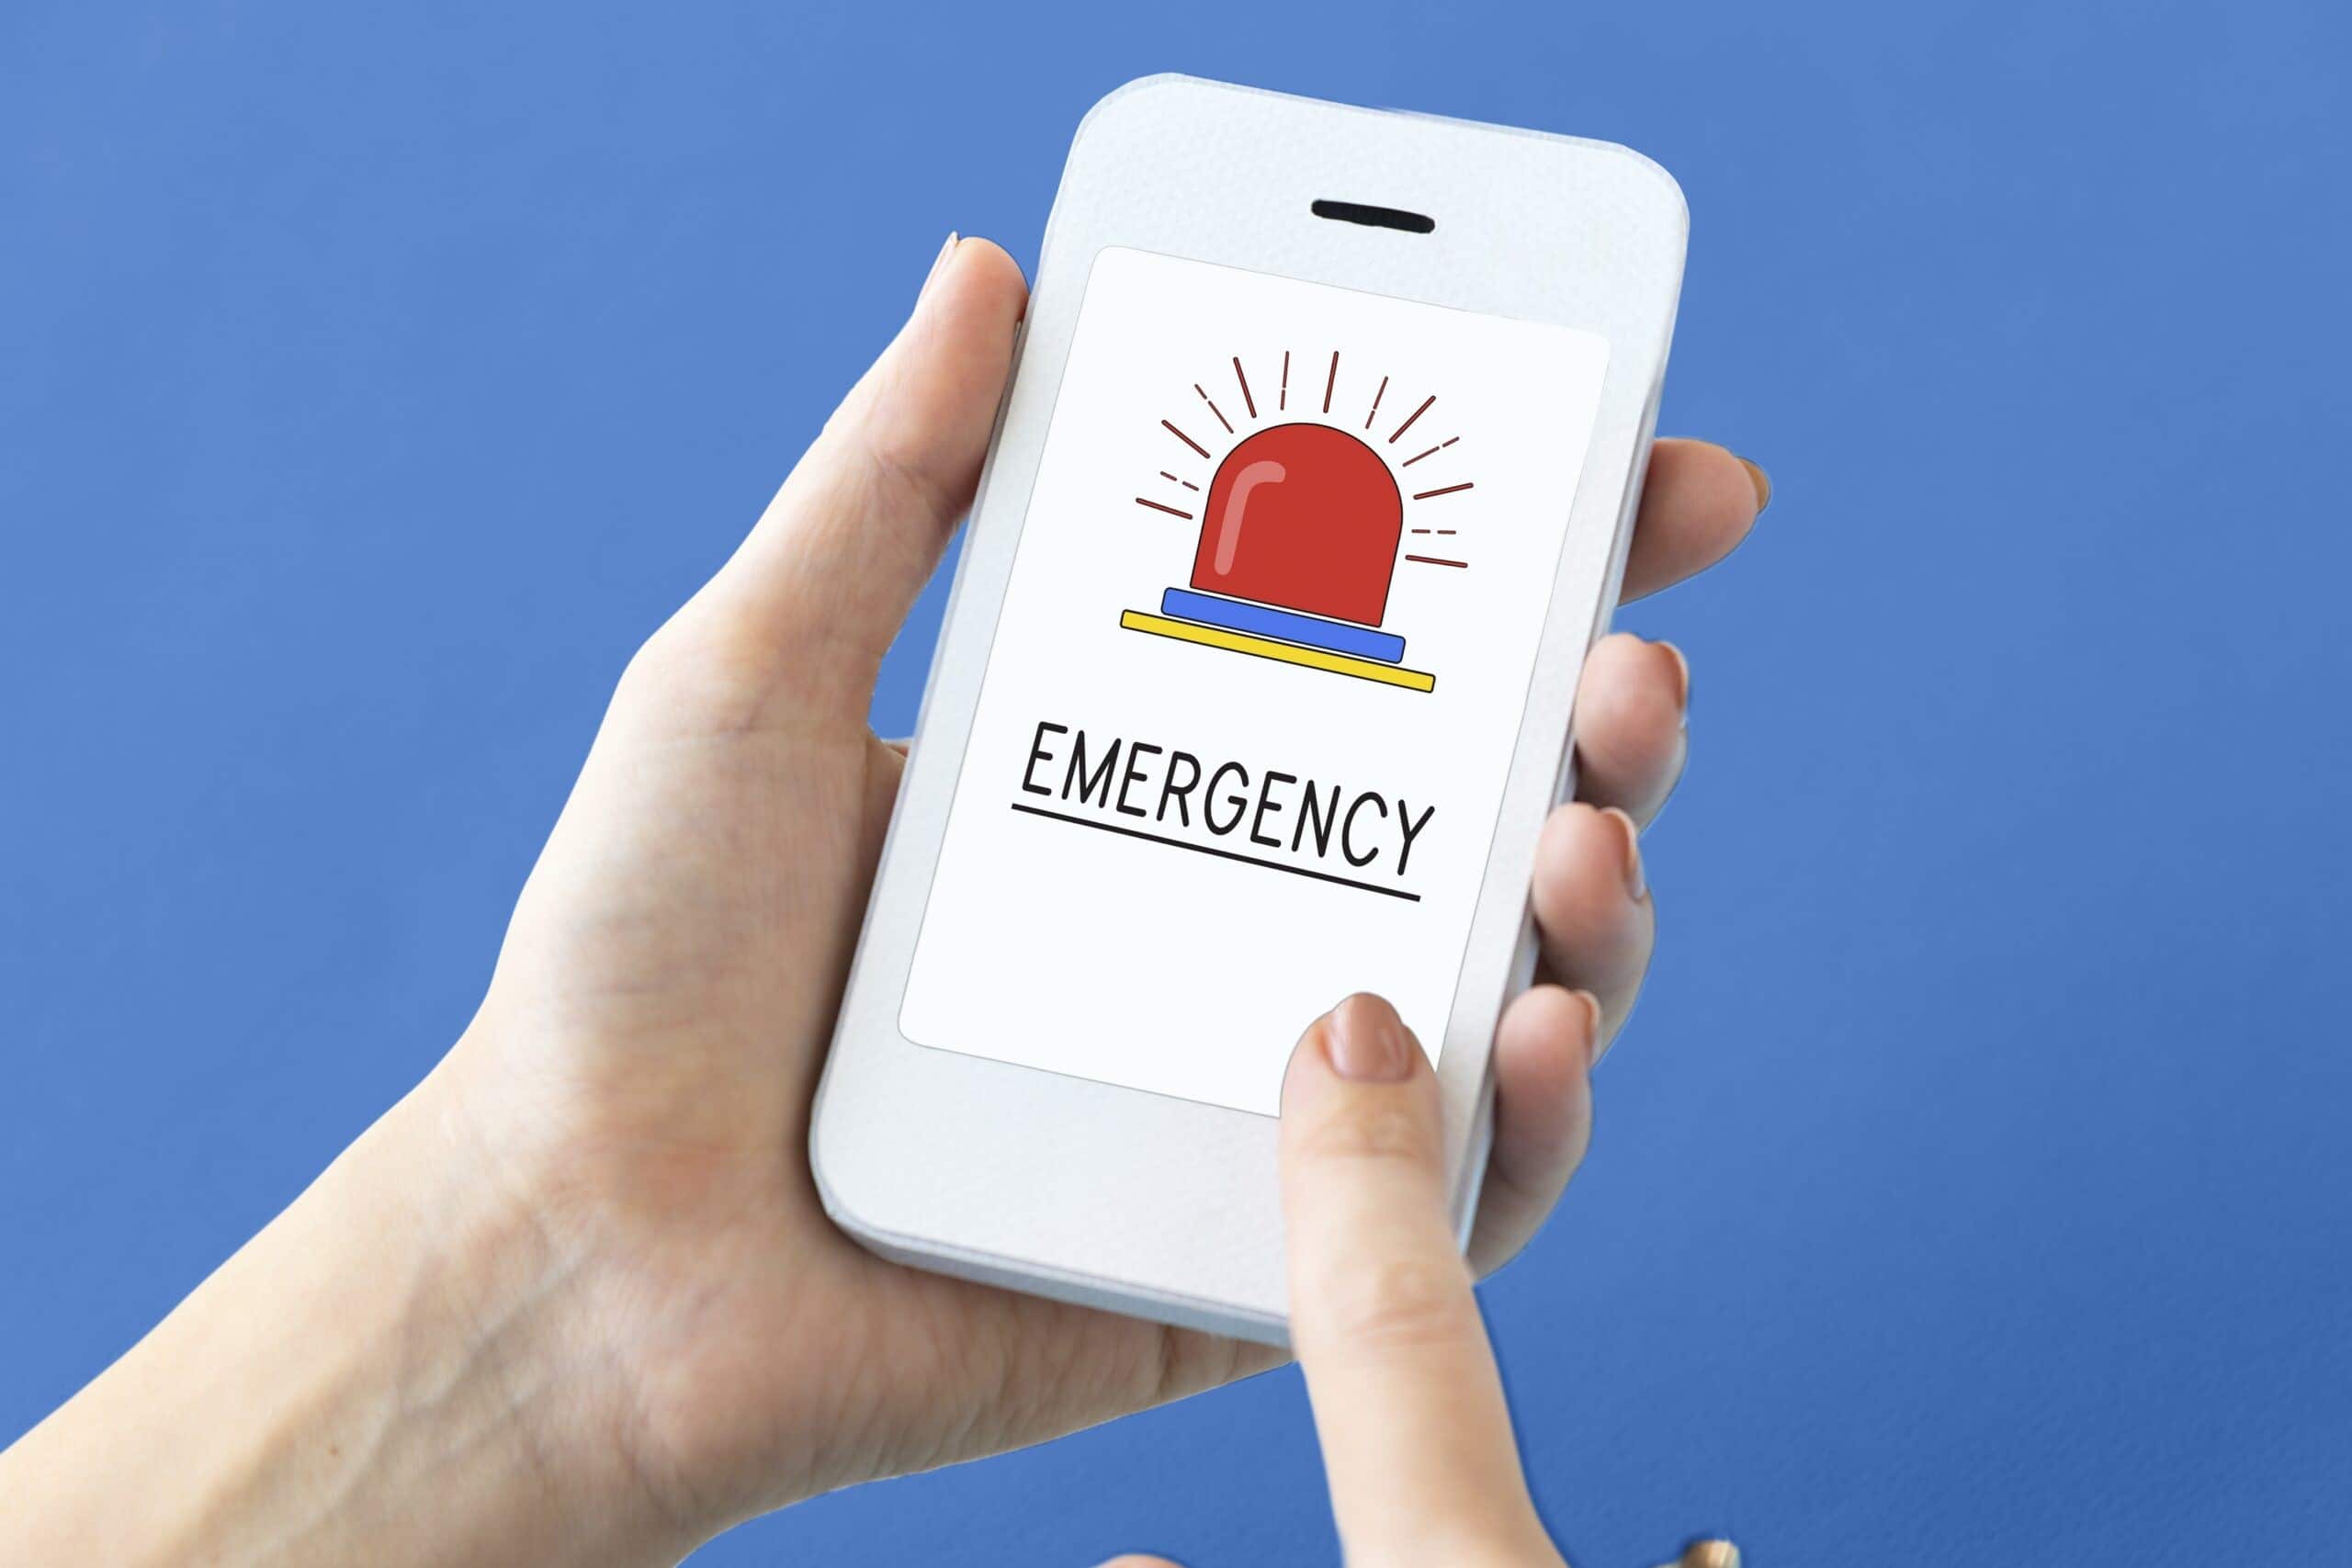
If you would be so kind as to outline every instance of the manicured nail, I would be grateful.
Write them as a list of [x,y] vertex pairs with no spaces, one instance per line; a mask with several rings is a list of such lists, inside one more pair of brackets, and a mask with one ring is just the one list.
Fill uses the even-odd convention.
[[1629,897],[1637,904],[1648,896],[1638,840],[1638,829],[1629,815],[1618,807],[1604,807],[1604,815],[1614,819],[1620,828],[1623,840],[1623,872]]
[[1767,470],[1752,460],[1741,456],[1738,459],[1747,471],[1757,500],[1757,511],[1759,515],[1769,507],[1772,494],[1772,484]]
[[1680,1561],[1680,1568],[1740,1568],[1741,1555],[1736,1545],[1729,1540],[1714,1540],[1694,1542],[1686,1550]]
[[1600,1054],[1602,1041],[1603,1019],[1601,1006],[1597,996],[1587,990],[1579,989],[1573,994],[1582,1001],[1588,1013],[1588,1030],[1586,1039],[1587,1072],[1590,1071]]
[[952,230],[934,260],[933,266],[927,274],[918,296],[919,304],[927,294],[959,243],[960,235]]
[[1678,711],[1680,716],[1681,727],[1687,728],[1690,691],[1690,671],[1687,658],[1678,646],[1669,641],[1659,640],[1654,646],[1664,650],[1671,659],[1675,666]]
[[1330,1062],[1341,1078],[1362,1083],[1398,1083],[1410,1076],[1412,1044],[1393,1009],[1373,998],[1358,996],[1344,1000],[1330,1016],[1326,1036]]

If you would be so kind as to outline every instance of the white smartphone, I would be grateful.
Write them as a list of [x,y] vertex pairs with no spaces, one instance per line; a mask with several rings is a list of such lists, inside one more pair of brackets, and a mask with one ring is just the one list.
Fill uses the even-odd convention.
[[1610,620],[1654,426],[1682,270],[1688,215],[1677,184],[1655,164],[1619,146],[1157,76],[1115,90],[1080,125],[1050,219],[1015,368],[989,458],[814,1116],[811,1158],[829,1213],[868,1247],[902,1262],[1114,1311],[1279,1343],[1286,1326],[1274,1122],[1286,1059],[1306,1023],[1355,989],[1385,994],[1422,1040],[1441,1081],[1453,1207],[1466,1230],[1487,1152],[1490,1049],[1500,1009],[1532,976],[1529,875],[1541,822],[1569,785],[1572,705],[1583,660]]

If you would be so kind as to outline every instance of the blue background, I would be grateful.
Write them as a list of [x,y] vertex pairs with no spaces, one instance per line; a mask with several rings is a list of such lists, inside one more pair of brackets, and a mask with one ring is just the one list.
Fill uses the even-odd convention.
[[[1724,439],[1772,469],[1778,501],[1727,568],[1627,615],[1695,660],[1694,762],[1649,849],[1666,928],[1649,997],[1602,1077],[1596,1150],[1558,1222],[1486,1295],[1543,1503],[1585,1568],[1648,1564],[1693,1530],[1731,1531],[1758,1564],[2318,1561],[2352,1525],[2352,1205],[2346,570],[2347,28],[2331,6],[1238,6],[341,8],[264,3],[8,6],[0,28],[0,1437],[23,1428],[102,1368],[438,1056],[479,998],[507,913],[630,649],[719,560],[902,310],[951,225],[1033,254],[1071,128],[1103,90],[1159,69],[1625,141],[1679,175],[1695,219],[1666,425]],[[1069,1563],[1148,1547],[1204,1565],[1331,1557],[1304,1399],[1289,1372],[1010,1459],[831,1497],[742,1530],[700,1561]],[[935,586],[886,675],[876,721],[909,724],[939,607]]]

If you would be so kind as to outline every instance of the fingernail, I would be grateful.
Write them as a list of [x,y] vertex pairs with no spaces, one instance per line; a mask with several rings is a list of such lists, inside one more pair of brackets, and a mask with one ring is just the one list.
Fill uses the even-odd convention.
[[1363,1083],[1394,1083],[1409,1077],[1412,1044],[1393,1009],[1373,998],[1358,996],[1346,999],[1332,1013],[1327,1035],[1329,1055],[1335,1071],[1344,1079]]
[[944,242],[925,278],[918,296],[918,303],[928,295],[931,288],[959,243],[960,235],[952,230]]
[[1629,815],[1619,807],[1605,807],[1603,814],[1614,819],[1620,828],[1623,839],[1623,874],[1629,897],[1635,904],[1643,901],[1648,895],[1638,840],[1638,829]]
[[1747,471],[1757,500],[1757,511],[1759,515],[1770,506],[1773,488],[1770,476],[1760,465],[1744,457],[1737,458]]
[[1598,1058],[1601,1045],[1603,1023],[1601,1006],[1596,995],[1587,990],[1578,990],[1574,993],[1584,1004],[1589,1015],[1588,1030],[1586,1039],[1586,1066],[1589,1074]]
[[1694,1542],[1686,1550],[1680,1561],[1680,1568],[1740,1568],[1741,1555],[1736,1545],[1725,1539]]
[[1677,684],[1677,702],[1682,728],[1687,728],[1689,707],[1690,694],[1690,672],[1688,660],[1679,647],[1670,641],[1659,640],[1654,645],[1670,656],[1675,667]]

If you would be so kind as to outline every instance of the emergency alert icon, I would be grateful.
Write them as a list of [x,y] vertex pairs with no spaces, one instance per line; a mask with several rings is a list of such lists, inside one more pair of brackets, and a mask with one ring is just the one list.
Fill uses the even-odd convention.
[[[1373,433],[1390,383],[1382,377],[1359,433],[1306,416],[1280,417],[1236,441],[1210,474],[1207,488],[1166,468],[1158,476],[1176,488],[1166,501],[1136,496],[1139,506],[1201,525],[1189,588],[1168,587],[1157,615],[1131,609],[1120,616],[1124,628],[1424,693],[1434,690],[1434,674],[1404,667],[1405,638],[1381,629],[1395,570],[1402,562],[1463,570],[1452,527],[1408,526],[1406,506],[1472,490],[1471,481],[1444,482],[1408,494],[1408,468],[1446,453],[1459,437],[1401,445],[1438,400],[1428,395],[1383,438]],[[1211,451],[1170,419],[1161,427],[1190,454],[1174,468],[1213,461]],[[1245,422],[1258,423],[1259,409],[1240,359],[1230,361]],[[1319,413],[1328,420],[1340,385],[1340,355],[1334,351],[1325,373]],[[1282,356],[1273,416],[1287,416],[1291,355]],[[1197,382],[1193,389],[1227,436],[1238,434],[1215,398]]]

